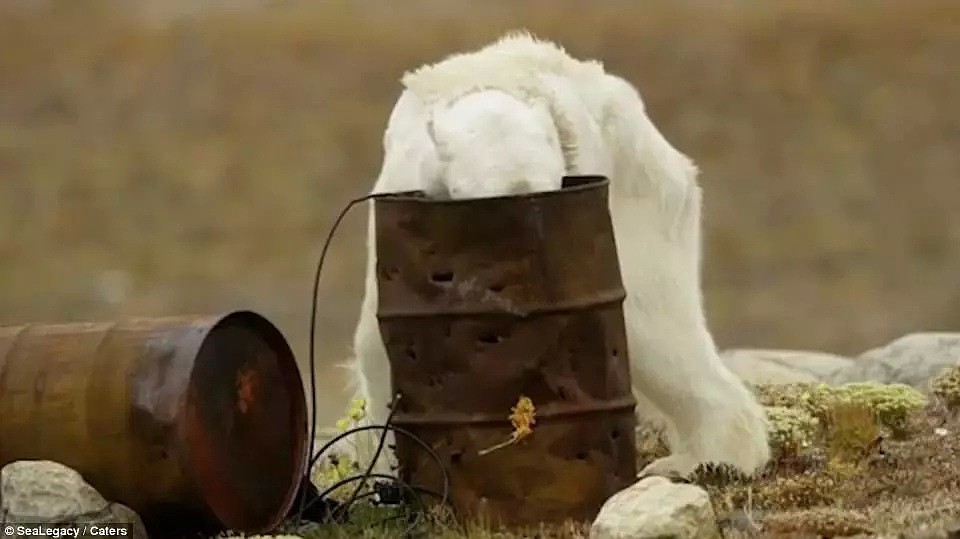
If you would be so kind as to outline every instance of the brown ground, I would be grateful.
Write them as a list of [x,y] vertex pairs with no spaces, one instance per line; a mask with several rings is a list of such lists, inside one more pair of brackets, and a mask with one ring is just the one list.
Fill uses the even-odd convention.
[[[837,2],[805,1],[719,3],[680,1],[582,3],[565,0],[474,3],[413,0],[404,3],[342,2],[271,3],[271,8],[195,8],[195,16],[176,19],[184,1],[133,13],[103,2],[19,0],[0,7],[0,323],[76,320],[252,308],[275,320],[304,358],[311,273],[321,240],[342,204],[369,188],[378,169],[380,137],[403,70],[452,51],[484,43],[508,28],[525,27],[562,42],[576,55],[597,57],[638,85],[664,135],[699,162],[706,194],[705,285],[710,322],[722,346],[803,347],[853,353],[916,329],[957,329],[960,324],[960,182],[960,76],[960,4],[953,0]],[[340,415],[340,375],[328,366],[346,357],[359,302],[363,247],[360,210],[348,220],[333,248],[321,289],[320,348],[326,420]]]

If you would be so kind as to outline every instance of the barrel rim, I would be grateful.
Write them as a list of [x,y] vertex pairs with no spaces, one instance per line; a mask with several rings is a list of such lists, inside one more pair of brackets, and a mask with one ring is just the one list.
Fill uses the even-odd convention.
[[[285,519],[297,496],[308,461],[309,422],[305,389],[293,351],[281,330],[263,315],[251,310],[235,310],[224,314],[211,316],[212,323],[206,324],[193,355],[198,356],[212,331],[238,320],[243,324],[251,325],[263,333],[264,338],[273,346],[277,346],[283,357],[280,357],[280,370],[294,374],[299,382],[294,389],[299,389],[293,397],[301,402],[297,421],[300,438],[297,449],[296,463],[290,482],[290,487],[277,507],[272,519],[256,529],[245,529],[233,528],[229,519],[222,518],[208,502],[202,484],[195,484],[202,503],[226,528],[249,533],[266,533],[278,527]],[[191,370],[181,409],[186,411],[191,397],[189,390],[193,383],[195,362]],[[181,428],[177,436],[184,448],[189,447],[186,430]],[[189,451],[184,455],[185,463],[190,470],[196,471],[196,466]]]
[[[562,179],[563,183],[562,189],[518,194],[489,196],[463,199],[440,199],[427,197],[422,191],[407,191],[395,193],[381,193],[374,196],[375,203],[413,203],[435,205],[463,205],[472,203],[511,200],[521,201],[526,200],[537,200],[597,189],[604,189],[609,186],[610,180],[607,176],[598,174],[581,174],[576,175],[564,175]],[[582,183],[567,185],[570,181]]]
[[[539,425],[556,421],[564,421],[590,415],[606,414],[610,415],[623,414],[634,414],[637,402],[632,394],[604,400],[597,399],[573,404],[553,402],[537,408],[536,419]],[[397,412],[392,422],[397,425],[416,428],[489,425],[502,426],[506,420],[503,413],[446,411],[442,412]]]

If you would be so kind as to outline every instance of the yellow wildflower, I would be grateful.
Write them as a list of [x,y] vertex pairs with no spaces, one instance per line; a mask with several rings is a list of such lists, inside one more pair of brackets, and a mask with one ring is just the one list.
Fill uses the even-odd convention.
[[508,417],[513,427],[513,431],[508,440],[489,448],[479,451],[479,455],[482,456],[494,451],[518,442],[530,436],[533,432],[533,426],[536,422],[535,418],[536,410],[530,398],[521,395],[516,405],[511,408],[511,413]]
[[357,398],[352,401],[350,410],[349,411],[349,418],[355,421],[359,421],[365,417],[365,411],[366,403],[365,399],[361,398]]

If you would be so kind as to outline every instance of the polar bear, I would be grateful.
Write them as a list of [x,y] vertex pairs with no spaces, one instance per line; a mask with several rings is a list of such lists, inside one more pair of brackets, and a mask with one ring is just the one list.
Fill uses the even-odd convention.
[[[373,193],[421,190],[436,198],[470,198],[560,189],[564,174],[604,175],[610,178],[610,208],[626,297],[623,304],[633,387],[639,419],[662,426],[671,454],[647,465],[639,475],[689,475],[700,463],[725,463],[748,475],[757,472],[770,458],[765,412],[748,388],[722,363],[705,319],[700,279],[701,253],[701,194],[695,164],[666,140],[647,116],[639,93],[624,79],[607,73],[600,62],[574,60],[563,48],[525,32],[513,32],[476,51],[458,54],[403,75],[404,89],[390,115],[383,140],[384,160]],[[354,357],[348,365],[355,394],[367,401],[368,423],[384,423],[390,396],[389,360],[378,327],[374,212],[372,206],[368,218],[365,292],[354,340]],[[364,453],[369,455],[373,447],[363,442]]]

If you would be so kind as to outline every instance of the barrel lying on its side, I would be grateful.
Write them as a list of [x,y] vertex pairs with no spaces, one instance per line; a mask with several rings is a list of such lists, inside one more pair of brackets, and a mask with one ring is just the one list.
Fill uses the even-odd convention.
[[[624,293],[608,204],[606,178],[569,177],[561,191],[497,198],[443,201],[407,196],[387,196],[375,200],[380,329],[390,357],[393,389],[403,395],[395,421],[435,448],[450,471],[453,504],[462,513],[485,516],[509,524],[593,518],[607,497],[634,482],[636,474],[635,420],[622,307]],[[441,478],[435,462],[417,446],[398,436],[397,453],[406,480],[438,490]],[[480,456],[480,451],[508,439],[512,429],[506,417],[521,395],[531,398],[537,412],[533,435],[523,442]]]
[[219,316],[136,319],[105,323],[38,324],[0,329],[0,466],[16,460],[53,460],[74,468],[108,499],[124,503],[141,514],[148,526],[174,518],[254,533],[273,529],[287,513],[304,471],[307,442],[307,417],[304,391],[295,359],[281,332],[256,313],[241,311]]

